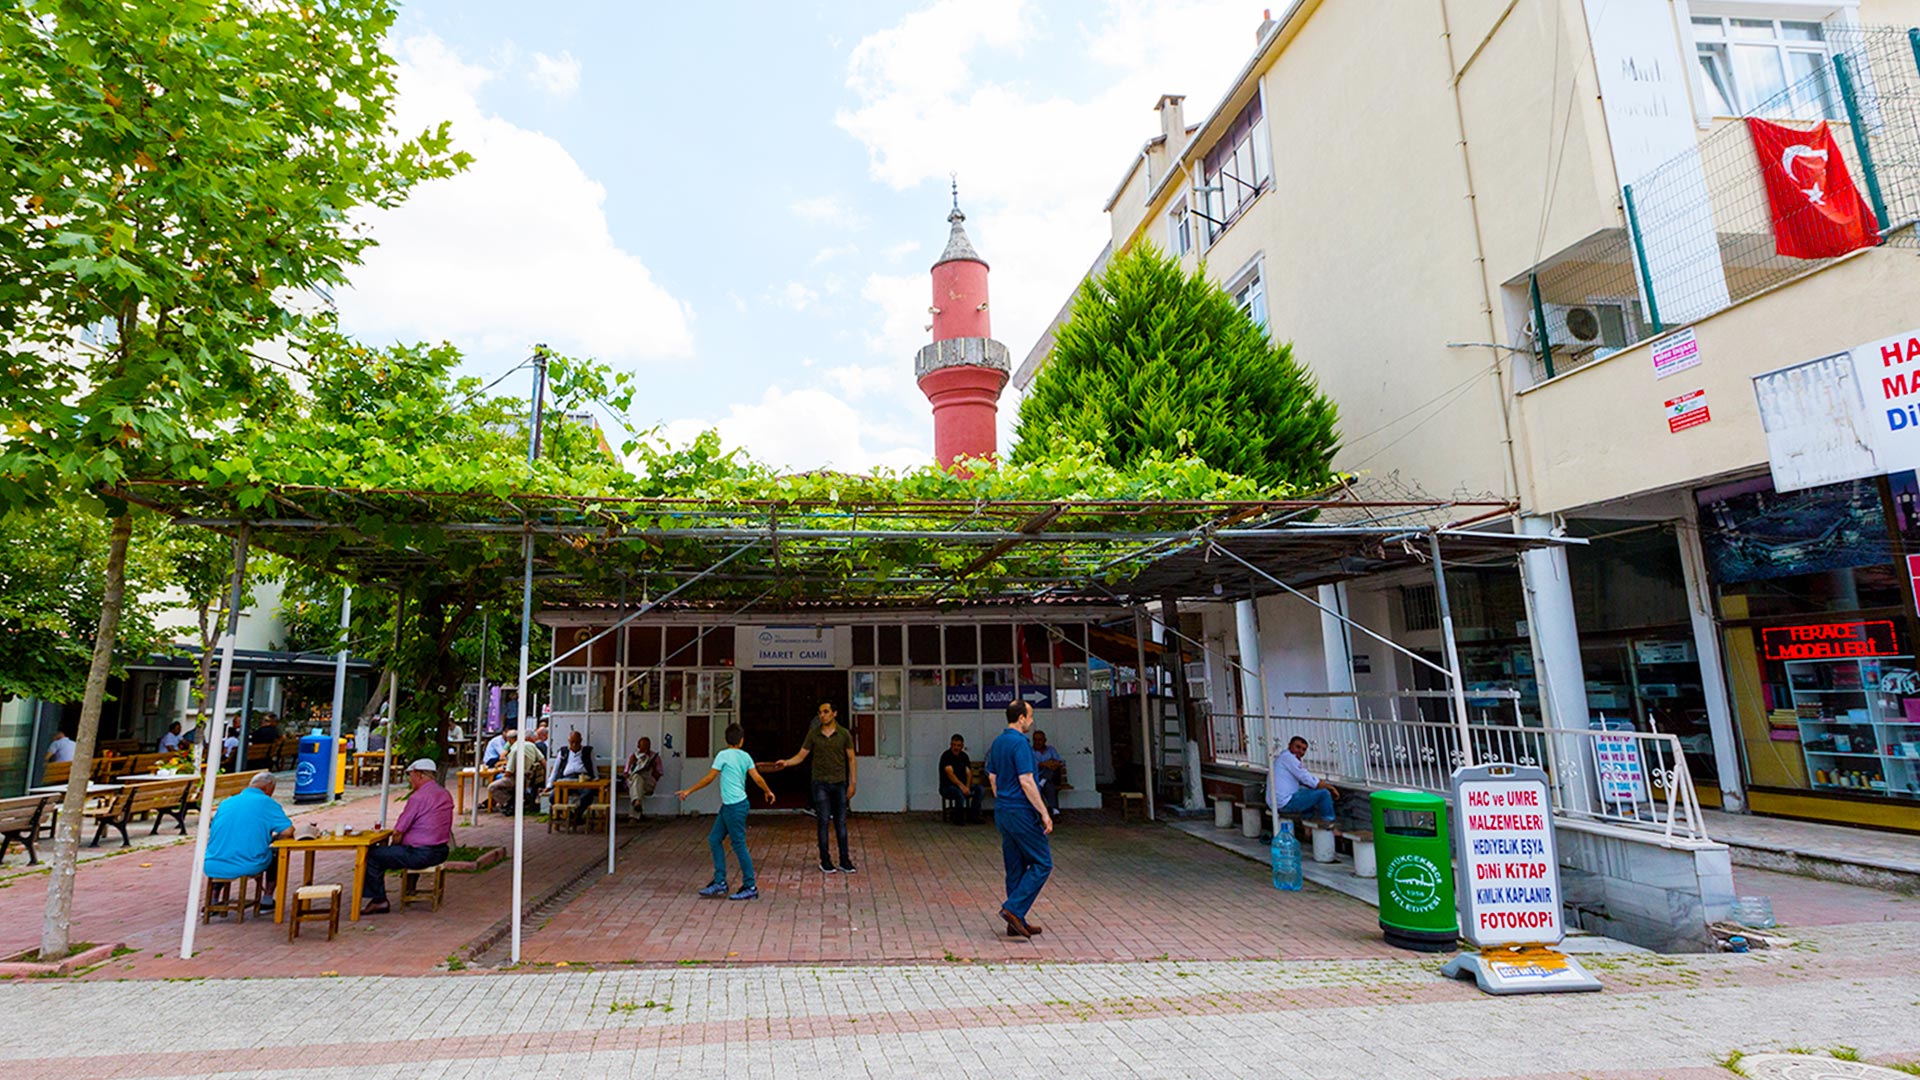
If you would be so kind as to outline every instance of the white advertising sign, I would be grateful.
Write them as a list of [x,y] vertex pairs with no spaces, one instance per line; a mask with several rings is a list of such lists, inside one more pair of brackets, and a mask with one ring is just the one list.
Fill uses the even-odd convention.
[[1678,332],[1656,340],[1650,346],[1651,361],[1656,378],[1662,378],[1699,365],[1700,361],[1698,347],[1693,329],[1689,327]]
[[1505,767],[1511,775],[1488,775],[1489,769],[1463,769],[1456,773],[1454,784],[1459,872],[1459,913],[1463,936],[1477,947],[1558,943],[1563,936],[1561,903],[1550,802],[1545,774],[1542,770]]
[[1592,736],[1596,772],[1602,800],[1613,805],[1632,805],[1649,801],[1645,770],[1637,739],[1629,735],[1614,735],[1596,734]]
[[[1584,0],[1617,181],[1633,187],[1647,274],[1662,323],[1690,322],[1727,306],[1729,299],[1706,181],[1698,155],[1697,136],[1688,83],[1693,66],[1682,58],[1671,0]],[[1641,280],[1644,299],[1648,282]]]
[[1791,491],[1920,467],[1920,329],[1753,377],[1753,381],[1776,490]]
[[761,626],[740,626],[737,636],[736,665],[743,669],[833,669],[843,667],[838,628],[827,626]]

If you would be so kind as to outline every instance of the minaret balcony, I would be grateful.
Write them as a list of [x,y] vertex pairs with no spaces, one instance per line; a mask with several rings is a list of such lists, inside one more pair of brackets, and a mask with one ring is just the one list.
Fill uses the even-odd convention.
[[916,379],[922,378],[934,371],[952,367],[965,366],[987,368],[1010,374],[1011,370],[1009,351],[1001,342],[989,338],[967,337],[937,341],[921,348],[916,356],[915,369]]

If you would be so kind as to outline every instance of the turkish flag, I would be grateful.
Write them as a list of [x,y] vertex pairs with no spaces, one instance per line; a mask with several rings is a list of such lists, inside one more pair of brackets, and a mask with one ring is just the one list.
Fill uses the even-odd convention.
[[1856,189],[1825,120],[1807,132],[1754,118],[1745,120],[1751,134],[1767,192],[1778,254],[1791,258],[1810,259],[1828,258],[1880,243],[1877,220]]

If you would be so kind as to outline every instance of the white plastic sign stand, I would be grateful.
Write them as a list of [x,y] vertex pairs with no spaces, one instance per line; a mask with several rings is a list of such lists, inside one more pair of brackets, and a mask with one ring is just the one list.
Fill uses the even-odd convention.
[[1456,769],[1452,778],[1457,874],[1456,898],[1462,935],[1477,951],[1460,954],[1443,968],[1443,974],[1456,979],[1472,976],[1482,991],[1497,995],[1601,990],[1601,984],[1571,957],[1552,949],[1563,939],[1561,896],[1547,773],[1539,768],[1492,764]]

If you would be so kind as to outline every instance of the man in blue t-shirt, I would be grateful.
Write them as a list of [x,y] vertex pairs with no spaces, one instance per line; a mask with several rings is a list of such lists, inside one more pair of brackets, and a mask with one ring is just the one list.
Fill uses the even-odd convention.
[[[720,808],[708,839],[715,877],[699,894],[705,898],[724,896],[735,901],[758,899],[757,881],[745,837],[745,825],[750,804],[746,784],[750,778],[761,790],[769,806],[776,798],[758,770],[752,757],[743,749],[744,731],[740,723],[729,724],[725,732],[727,748],[716,755],[707,774],[692,787],[676,792],[677,798],[683,801],[718,778],[720,785]],[[729,840],[743,876],[742,889],[729,894],[723,841]]]
[[1053,869],[1048,837],[1054,824],[1037,786],[1035,756],[1028,735],[1034,722],[1030,704],[1017,700],[1006,707],[1007,726],[990,746],[985,765],[996,798],[995,821],[1001,836],[1007,883],[1007,898],[999,913],[1007,925],[1008,936],[1029,939],[1043,930],[1025,917]]
[[[259,910],[270,910],[273,905],[273,877],[267,874],[276,861],[272,841],[290,837],[294,831],[289,817],[273,796],[276,781],[270,772],[262,771],[253,776],[250,786],[220,802],[209,826],[203,871],[206,877],[218,882],[257,876],[261,880]],[[224,899],[227,885],[214,885],[215,900]]]

